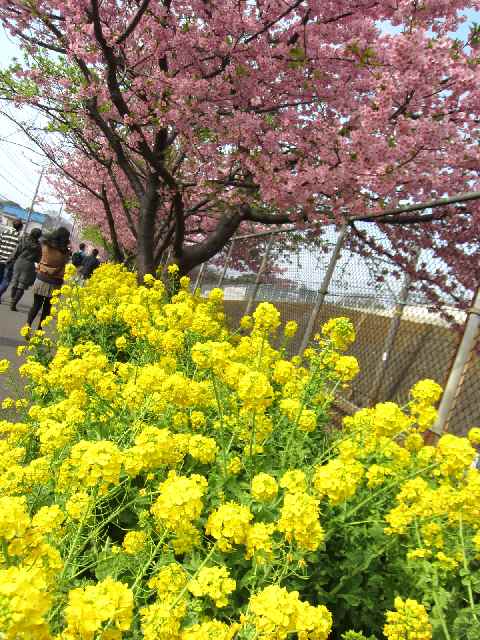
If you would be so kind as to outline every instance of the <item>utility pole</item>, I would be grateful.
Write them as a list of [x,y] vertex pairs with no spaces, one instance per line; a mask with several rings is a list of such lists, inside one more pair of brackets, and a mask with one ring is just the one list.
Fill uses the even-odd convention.
[[28,211],[27,219],[22,231],[22,236],[26,233],[31,220],[32,215],[35,204],[40,186],[45,170],[46,169],[42,168],[36,187],[35,191],[30,207]]
[[63,211],[64,206],[64,202],[62,202],[60,206],[60,208],[58,213],[56,217],[56,219],[57,225],[58,225],[61,219],[61,218]]

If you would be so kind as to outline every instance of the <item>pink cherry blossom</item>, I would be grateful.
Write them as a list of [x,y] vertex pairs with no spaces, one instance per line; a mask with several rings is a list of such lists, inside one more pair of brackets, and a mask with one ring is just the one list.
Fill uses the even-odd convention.
[[[183,273],[220,253],[234,233],[293,223],[317,237],[323,226],[395,207],[405,201],[420,202],[469,190],[478,190],[480,77],[476,41],[464,46],[449,35],[461,25],[465,9],[480,9],[480,0],[438,0],[432,2],[353,0],[289,0],[285,2],[242,0],[36,0],[35,7],[22,1],[0,0],[0,19],[30,54],[30,63],[13,73],[14,86],[3,90],[20,104],[29,104],[43,113],[54,127],[66,133],[64,142],[49,153],[56,167],[55,182],[70,207],[85,223],[98,225],[121,252],[127,248],[136,254],[140,275],[152,271],[170,247]],[[440,290],[453,295],[458,284],[470,291],[478,285],[480,266],[470,255],[480,230],[480,205],[471,202],[468,207],[438,208],[426,223],[395,215],[382,221],[392,247],[375,246],[375,234],[350,233],[350,246],[359,252],[373,250],[388,254],[399,269],[408,269],[415,244],[433,252],[447,268],[443,274],[424,273],[424,285],[432,301]]]

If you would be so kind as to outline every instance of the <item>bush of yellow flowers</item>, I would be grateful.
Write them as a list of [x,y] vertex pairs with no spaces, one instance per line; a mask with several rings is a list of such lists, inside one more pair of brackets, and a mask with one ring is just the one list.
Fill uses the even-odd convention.
[[69,279],[54,299],[55,334],[36,332],[19,352],[26,359],[19,370],[27,383],[24,399],[4,401],[0,432],[0,636],[4,640],[328,640],[478,640],[480,624],[480,472],[471,468],[480,429],[472,429],[468,439],[445,434],[435,447],[425,445],[422,433],[433,424],[441,389],[432,379],[417,382],[405,407],[387,401],[345,418],[342,430],[332,428],[328,412],[338,388],[347,385],[358,372],[358,362],[346,353],[356,334],[348,318],[331,319],[301,357],[287,358],[288,342],[297,329],[294,322],[283,326],[276,307],[264,302],[233,331],[227,328],[219,288],[204,298],[189,291],[189,278],[178,278],[172,266],[167,286],[150,275],[140,287],[133,274],[116,265],[103,265],[82,288]]

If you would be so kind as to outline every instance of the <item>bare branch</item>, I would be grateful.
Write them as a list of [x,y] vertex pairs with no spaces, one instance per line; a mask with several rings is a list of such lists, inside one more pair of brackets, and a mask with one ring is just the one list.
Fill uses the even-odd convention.
[[147,9],[150,3],[150,0],[143,0],[143,1],[136,14],[127,27],[124,33],[116,40],[116,44],[120,44],[128,38],[133,32],[138,25],[143,15]]
[[19,31],[15,34],[23,40],[31,44],[62,54],[66,54],[67,52],[66,48],[61,47],[51,44],[49,44],[30,36],[28,36]]
[[375,221],[380,218],[397,215],[406,212],[418,211],[447,205],[477,200],[480,199],[480,192],[465,192],[449,197],[432,200],[422,203],[404,206],[377,212],[363,216],[361,215],[350,218],[348,222],[351,223],[357,221]]
[[285,214],[272,214],[264,212],[256,211],[248,207],[248,212],[245,213],[244,219],[250,221],[268,225],[271,224],[287,224],[291,222],[290,216]]
[[273,26],[279,22],[287,16],[301,4],[302,4],[303,0],[297,0],[276,18],[267,23],[262,29],[248,37],[245,41],[245,44],[249,44],[253,40],[259,36],[266,32]]
[[374,220],[370,220],[370,222],[375,222],[378,224],[397,225],[422,224],[442,220],[448,217],[450,213],[443,213],[439,214],[417,215],[403,216],[395,218],[378,219]]

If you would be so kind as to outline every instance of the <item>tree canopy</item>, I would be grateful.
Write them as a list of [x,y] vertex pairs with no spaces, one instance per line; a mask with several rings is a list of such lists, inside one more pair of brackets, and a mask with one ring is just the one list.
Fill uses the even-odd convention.
[[[238,230],[290,224],[317,234],[325,223],[352,224],[361,217],[387,226],[395,260],[406,261],[414,244],[431,249],[451,268],[462,285],[471,289],[479,280],[478,264],[473,270],[469,258],[480,227],[478,205],[439,207],[428,212],[398,213],[399,204],[420,202],[479,188],[479,109],[478,32],[474,27],[466,44],[450,36],[460,25],[464,9],[480,8],[478,0],[454,0],[420,3],[404,0],[390,3],[367,0],[214,1],[198,0],[0,0],[0,19],[28,52],[26,62],[1,73],[1,94],[19,105],[27,104],[44,113],[49,131],[63,135],[63,144],[40,142],[58,170],[57,181],[71,209],[103,229],[120,255],[123,246],[136,252],[140,275],[154,270],[168,247],[184,273],[218,253]],[[359,251],[375,241],[357,232]]]

